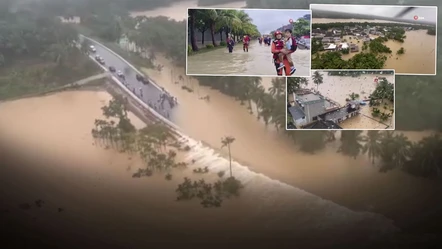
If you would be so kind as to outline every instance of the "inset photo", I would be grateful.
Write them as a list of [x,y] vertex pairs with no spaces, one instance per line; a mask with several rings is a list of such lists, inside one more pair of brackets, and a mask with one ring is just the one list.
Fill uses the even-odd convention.
[[313,70],[311,78],[299,77],[291,77],[287,79],[287,130],[301,129],[318,130],[394,130],[395,128],[395,74],[394,70]]
[[397,75],[436,75],[437,35],[437,6],[411,6],[365,5],[311,4],[312,16],[312,69],[394,69]]
[[311,10],[245,9],[193,8],[188,10],[188,34],[186,71],[187,75],[198,76],[266,76],[270,77],[281,76],[288,76],[309,77],[311,72],[311,31]]

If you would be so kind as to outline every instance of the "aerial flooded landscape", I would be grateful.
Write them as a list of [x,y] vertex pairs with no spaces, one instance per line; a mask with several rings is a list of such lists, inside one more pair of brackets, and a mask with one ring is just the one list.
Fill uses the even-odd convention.
[[[403,14],[400,6],[391,6],[379,7],[361,6],[344,5],[340,6],[318,5],[314,4],[312,8],[312,26],[313,58],[312,69],[395,69],[397,74],[423,74],[434,75],[436,71],[436,31],[437,9],[433,7],[414,8]],[[339,63],[331,58],[338,58]]]
[[309,79],[288,79],[288,117],[294,121],[288,123],[288,129],[351,129],[366,130],[364,129],[394,130],[394,87],[395,75],[393,70],[374,71],[346,70],[347,71],[331,70],[317,70],[312,72],[312,77]]
[[[440,94],[427,77],[412,84],[401,78],[402,82],[395,83],[394,71],[375,70],[349,71],[314,70],[311,78],[271,78],[249,77],[188,77],[185,73],[185,21],[188,7],[196,7],[205,1],[175,1],[159,2],[103,0],[65,1],[42,0],[38,2],[0,1],[0,36],[9,46],[0,45],[0,159],[0,223],[11,248],[107,248],[180,248],[188,246],[196,248],[225,248],[229,246],[245,248],[412,248],[423,243],[438,242],[441,231],[439,218],[442,186],[439,181],[441,140],[437,128],[439,114],[431,109],[421,109],[421,105],[438,104]],[[318,98],[338,109],[359,104],[358,114],[345,120],[337,118],[333,121],[343,129],[387,129],[401,125],[401,131],[354,130],[348,131],[285,131],[289,122],[285,105],[302,106],[296,100],[307,101]],[[223,7],[245,7],[249,2],[221,3]],[[390,93],[400,83],[406,86],[391,100]],[[407,107],[406,115],[393,106]]]

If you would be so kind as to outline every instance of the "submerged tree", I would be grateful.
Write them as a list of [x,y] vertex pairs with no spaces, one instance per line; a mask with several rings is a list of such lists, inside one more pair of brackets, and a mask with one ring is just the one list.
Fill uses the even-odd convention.
[[312,79],[314,83],[315,84],[316,84],[318,92],[319,90],[319,85],[323,83],[323,76],[319,71],[315,71],[312,77]]
[[229,165],[230,177],[233,177],[232,167],[231,150],[231,145],[235,140],[235,138],[231,136],[227,136],[221,139],[222,147],[226,147],[228,148],[229,158]]

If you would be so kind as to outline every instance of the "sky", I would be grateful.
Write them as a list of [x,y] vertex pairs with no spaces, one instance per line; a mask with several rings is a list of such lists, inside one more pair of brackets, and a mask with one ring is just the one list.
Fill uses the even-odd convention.
[[246,9],[245,12],[253,19],[252,23],[256,25],[258,29],[261,34],[267,34],[285,25],[289,24],[290,19],[296,20],[302,17],[307,14],[311,14],[309,10],[258,10]]
[[[378,16],[393,17],[397,14],[404,10],[404,6],[392,6],[370,5],[315,5],[311,5],[311,8],[314,14],[314,10],[324,10],[328,11],[350,13],[371,15]],[[423,17],[425,21],[437,23],[437,9],[433,7],[418,7],[405,15],[400,19],[410,20],[414,20],[414,16]]]

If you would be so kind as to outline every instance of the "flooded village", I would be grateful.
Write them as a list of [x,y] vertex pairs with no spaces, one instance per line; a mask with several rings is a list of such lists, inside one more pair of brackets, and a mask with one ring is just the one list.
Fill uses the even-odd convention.
[[394,70],[379,70],[363,71],[359,70],[335,71],[337,70],[321,71],[312,71],[312,77],[308,79],[288,79],[287,113],[288,119],[287,129],[359,129],[394,130]]
[[316,5],[312,8],[312,69],[394,69],[396,74],[429,75],[435,75],[436,71],[437,9],[433,7],[419,7],[408,9],[398,6],[391,6],[375,7],[368,5],[357,8],[351,5],[334,6],[324,5]]

